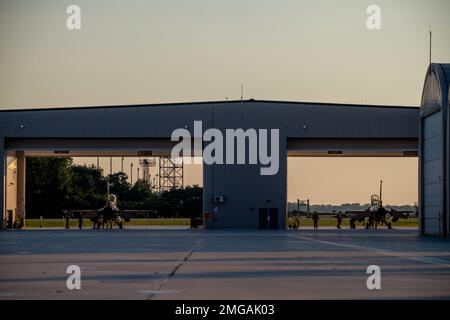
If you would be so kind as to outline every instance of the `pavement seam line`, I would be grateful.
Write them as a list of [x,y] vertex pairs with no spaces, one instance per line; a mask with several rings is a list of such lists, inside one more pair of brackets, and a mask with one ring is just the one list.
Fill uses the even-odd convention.
[[171,272],[167,274],[164,280],[160,282],[155,291],[148,296],[146,300],[150,300],[155,296],[157,292],[161,290],[163,286],[167,283],[169,279],[175,275],[175,274],[184,263],[188,261],[188,260],[196,250],[196,246],[198,245],[198,240],[196,244],[193,248],[192,248],[184,258],[173,268]]
[[347,244],[338,243],[330,241],[319,240],[312,238],[301,236],[288,235],[288,237],[296,238],[297,239],[311,241],[324,244],[332,245],[340,247],[358,249],[356,250],[375,252],[380,254],[398,257],[413,261],[432,264],[439,265],[447,267],[450,267],[450,263],[447,261],[439,259],[413,256],[408,255],[397,252],[387,250],[383,249],[379,249],[366,246]]

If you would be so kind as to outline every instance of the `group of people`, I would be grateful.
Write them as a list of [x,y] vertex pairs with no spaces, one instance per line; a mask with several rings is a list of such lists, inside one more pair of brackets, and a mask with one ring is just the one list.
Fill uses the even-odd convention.
[[112,229],[114,223],[116,223],[121,230],[123,227],[123,223],[122,219],[119,214],[119,210],[117,206],[117,199],[114,194],[110,194],[108,200],[107,205],[99,210],[97,215],[90,219],[93,223],[95,229],[100,229],[101,225],[103,229],[106,224],[106,228]]
[[[70,219],[73,218],[74,218],[74,213],[73,213],[69,211],[63,211],[63,214],[65,222],[65,229],[70,229]],[[82,229],[83,223],[83,218],[81,213],[76,213],[75,215],[78,219],[78,228],[81,229]]]
[[[108,228],[112,229],[114,222],[118,225],[121,230],[123,226],[122,218],[119,215],[119,210],[117,206],[117,200],[116,195],[110,194],[108,198],[107,204],[104,208],[99,209],[95,216],[91,217],[90,219],[93,224],[93,229],[100,229],[100,227],[104,228]],[[78,228],[82,230],[83,222],[83,214],[80,212],[75,213],[68,211],[64,211],[65,229],[70,229],[70,219],[74,217],[78,218]]]
[[[320,218],[319,219],[319,214],[316,212],[315,211],[312,215],[314,230],[318,230],[318,225]],[[336,214],[337,224],[337,228],[340,229],[341,229],[341,225],[343,220],[343,216],[341,212],[339,212]],[[355,222],[357,221],[353,218],[351,218],[350,221],[350,228],[354,228],[356,227]]]

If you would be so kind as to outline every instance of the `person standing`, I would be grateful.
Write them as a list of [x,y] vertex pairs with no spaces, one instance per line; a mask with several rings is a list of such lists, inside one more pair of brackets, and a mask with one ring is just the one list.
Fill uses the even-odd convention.
[[351,217],[349,221],[350,227],[351,229],[355,229],[356,227],[356,222],[355,224],[356,219],[353,217]]
[[79,213],[78,218],[78,225],[79,229],[82,229],[83,221],[82,213]]
[[64,212],[65,224],[65,229],[70,229],[70,219],[71,213],[67,211]]
[[315,211],[312,216],[312,218],[314,226],[314,230],[318,230],[319,215],[318,215],[316,211]]
[[337,220],[337,228],[340,229],[341,229],[342,217],[342,213],[339,211],[336,216]]

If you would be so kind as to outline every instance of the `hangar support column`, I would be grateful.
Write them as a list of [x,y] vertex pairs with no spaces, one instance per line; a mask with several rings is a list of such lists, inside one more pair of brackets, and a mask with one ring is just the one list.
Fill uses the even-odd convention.
[[[205,214],[205,228],[248,228],[273,229],[286,228],[287,161],[287,141],[285,132],[281,130],[280,122],[276,121],[270,108],[252,102],[245,104],[226,105],[221,107],[214,107],[211,112],[210,127],[220,130],[222,134],[233,147],[231,163],[225,160],[220,164],[203,165],[203,206]],[[262,167],[270,167],[257,162],[251,164],[249,154],[251,147],[250,137],[254,134],[268,134],[266,142],[268,154],[271,158],[270,165],[276,172],[272,174],[265,175],[261,172]],[[236,146],[241,143],[245,146],[244,162],[238,163],[237,158],[238,150]],[[279,129],[278,147],[272,145],[272,129]],[[258,160],[260,160],[260,138],[257,138],[256,147]],[[227,159],[228,149],[224,146],[222,159]],[[235,135],[237,131],[231,132],[227,137],[227,130],[241,130],[241,135]],[[262,128],[267,131],[261,133]],[[274,154],[278,152],[278,157]]]
[[213,188],[214,184],[214,166],[210,165],[203,164],[203,209],[204,227],[207,229],[212,229],[214,226],[213,207],[214,201],[213,197],[214,192]]
[[25,195],[26,173],[26,158],[23,151],[17,151],[17,210],[16,214],[17,214],[16,220],[19,227],[25,227],[25,199],[26,193]]
[[0,160],[1,158],[0,165],[1,180],[0,187],[0,204],[1,208],[0,221],[0,229],[4,229],[6,227],[5,224],[5,200],[5,192],[6,170],[6,160],[4,144],[4,138],[0,136]]
[[271,175],[261,175],[260,170],[261,166],[245,164],[238,165],[216,164],[203,166],[204,184],[204,196],[205,228],[253,228],[267,229],[270,225],[270,229],[286,227],[287,162],[286,145],[286,139],[282,136],[279,142],[279,168],[278,173]]

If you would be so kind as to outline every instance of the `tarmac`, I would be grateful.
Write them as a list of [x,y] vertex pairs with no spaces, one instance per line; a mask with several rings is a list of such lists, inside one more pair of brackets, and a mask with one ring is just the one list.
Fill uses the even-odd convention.
[[[316,231],[309,228],[298,230],[191,230],[183,228],[161,228],[132,228],[121,230],[64,230],[60,229],[7,231],[0,231],[0,299],[240,299],[255,299],[260,300],[291,299],[450,299],[450,240],[430,237],[419,237],[416,229],[377,230],[323,229]],[[66,283],[69,276],[65,271],[69,265],[78,265],[81,271],[81,290],[68,290]],[[381,270],[381,289],[369,290],[367,286],[367,267],[376,264]]]

